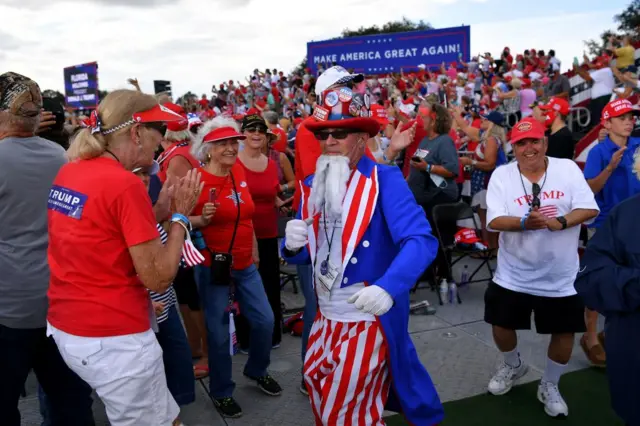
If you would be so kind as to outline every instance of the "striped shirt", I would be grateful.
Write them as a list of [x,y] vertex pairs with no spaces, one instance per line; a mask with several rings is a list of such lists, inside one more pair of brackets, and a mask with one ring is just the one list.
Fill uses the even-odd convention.
[[[161,294],[148,290],[152,301],[155,302],[163,303],[164,307],[162,313],[159,315],[157,315],[157,320],[158,324],[159,324],[166,320],[168,316],[168,311],[172,306],[176,305],[177,301],[176,294],[172,284],[170,285],[166,292]],[[163,245],[167,243],[168,237],[166,232],[163,227],[159,224],[157,224],[157,229],[160,234],[161,240]],[[181,259],[181,266],[183,265],[183,261]]]

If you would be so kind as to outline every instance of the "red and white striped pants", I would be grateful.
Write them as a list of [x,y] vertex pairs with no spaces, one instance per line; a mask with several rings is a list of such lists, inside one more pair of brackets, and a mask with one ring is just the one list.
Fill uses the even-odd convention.
[[311,329],[304,367],[304,377],[317,425],[346,426],[376,426],[385,424],[381,417],[388,397],[390,382],[387,361],[387,346],[378,322],[340,322],[327,319],[319,313]]

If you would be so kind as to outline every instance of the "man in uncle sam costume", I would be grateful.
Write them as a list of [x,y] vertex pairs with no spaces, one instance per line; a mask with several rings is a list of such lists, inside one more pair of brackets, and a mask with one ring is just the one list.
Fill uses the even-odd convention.
[[287,224],[283,252],[288,263],[312,263],[319,310],[311,331],[303,371],[317,425],[338,425],[348,423],[359,425],[385,425],[382,419],[383,409],[401,412],[411,424],[425,426],[437,425],[443,418],[443,409],[430,377],[420,361],[408,333],[409,307],[409,291],[436,255],[437,244],[423,210],[417,205],[399,169],[395,167],[378,164],[365,154],[367,140],[378,133],[379,125],[371,116],[368,95],[360,93],[353,87],[363,80],[362,75],[349,74],[343,67],[332,67],[317,80],[316,91],[320,99],[314,114],[315,120],[307,125],[320,144],[323,153],[317,162],[316,173],[300,183],[302,194],[298,217]]

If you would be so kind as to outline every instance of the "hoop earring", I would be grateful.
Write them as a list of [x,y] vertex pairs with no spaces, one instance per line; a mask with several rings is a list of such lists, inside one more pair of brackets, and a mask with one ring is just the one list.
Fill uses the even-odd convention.
[[205,158],[207,163],[211,161],[211,154],[207,154]]

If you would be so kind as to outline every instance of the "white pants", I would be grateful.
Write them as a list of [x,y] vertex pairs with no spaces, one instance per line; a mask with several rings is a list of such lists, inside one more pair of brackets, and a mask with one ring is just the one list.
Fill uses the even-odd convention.
[[47,335],[53,337],[65,362],[74,372],[94,389],[105,405],[108,418],[112,426],[171,426],[179,413],[179,407],[168,390],[161,349],[152,330],[141,333],[128,335],[96,338],[75,336],[57,329],[47,323]]

